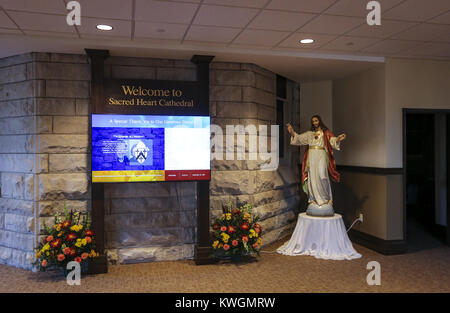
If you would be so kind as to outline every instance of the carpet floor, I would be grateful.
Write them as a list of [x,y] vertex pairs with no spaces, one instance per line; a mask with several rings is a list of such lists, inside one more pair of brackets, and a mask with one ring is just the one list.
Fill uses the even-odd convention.
[[[114,292],[187,293],[209,292],[226,293],[250,293],[355,292],[446,292],[450,292],[450,248],[439,242],[430,240],[405,254],[389,256],[382,255],[354,243],[354,248],[362,254],[362,258],[349,261],[338,261],[322,260],[309,256],[286,256],[271,252],[289,238],[285,238],[265,248],[259,259],[236,264],[223,262],[219,264],[196,266],[192,260],[125,265],[110,265],[108,273],[83,277],[80,286],[69,286],[59,272],[51,273],[38,273],[0,264],[0,292],[24,293],[43,292]],[[378,261],[381,266],[381,286],[369,286],[366,281],[366,277],[369,272],[366,268],[369,261]]]

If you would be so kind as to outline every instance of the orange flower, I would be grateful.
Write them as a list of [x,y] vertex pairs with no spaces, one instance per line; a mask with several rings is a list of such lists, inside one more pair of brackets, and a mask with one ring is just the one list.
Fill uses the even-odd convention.
[[59,254],[57,257],[58,261],[60,261],[60,262],[64,260],[65,258],[66,257],[62,254]]
[[220,230],[223,232],[224,232],[228,229],[227,228],[226,226],[222,226]]
[[248,223],[245,222],[241,224],[240,227],[242,230],[248,230],[250,228],[248,224]]
[[82,259],[79,257],[77,257],[73,260],[76,262],[81,263]]
[[46,241],[49,242],[53,240],[55,238],[51,235],[49,235],[48,237],[47,235]]
[[85,252],[85,253],[82,254],[81,257],[83,260],[87,259],[89,255],[89,254]]
[[69,254],[72,258],[73,257],[77,254],[77,250],[73,247],[71,249],[70,247],[70,252]]
[[48,261],[44,259],[41,263],[42,266],[45,267],[46,267],[48,262],[46,262]]
[[77,237],[75,233],[70,233],[66,236],[66,240],[69,241],[73,241],[73,240],[77,239]]
[[255,250],[258,246],[258,243],[254,243],[256,244],[253,244],[253,248],[255,248]]
[[91,238],[94,234],[95,233],[91,230],[86,230],[85,235],[87,236],[91,236]]
[[91,243],[92,241],[91,237],[87,236],[88,237],[85,237],[87,243]]
[[233,240],[232,243],[233,246],[237,246],[238,244],[238,240]]
[[223,247],[224,250],[226,251],[230,249],[230,246],[228,244],[224,244]]
[[61,224],[62,228],[66,228],[70,226],[71,226],[71,222],[69,221],[65,221]]
[[53,248],[57,248],[61,246],[62,244],[62,240],[59,238],[55,240],[50,243],[50,246]]
[[243,236],[242,239],[244,242],[248,242],[248,237],[247,236]]
[[236,227],[234,226],[229,226],[228,229],[228,233],[232,234],[232,233],[236,232]]
[[69,254],[71,250],[70,247],[67,247],[63,249],[63,253],[66,255],[68,255]]

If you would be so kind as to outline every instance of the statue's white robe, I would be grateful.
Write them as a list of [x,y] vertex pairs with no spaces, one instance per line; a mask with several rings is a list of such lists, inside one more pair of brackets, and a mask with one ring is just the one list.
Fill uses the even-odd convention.
[[[332,194],[330,181],[328,171],[328,153],[324,141],[324,135],[323,131],[314,132],[312,131],[308,131],[300,134],[295,133],[295,135],[291,137],[291,145],[309,145],[306,168],[308,174],[307,191],[309,198],[309,203],[313,202],[320,206],[328,203],[332,204]],[[336,150],[340,150],[340,143],[336,141],[337,137],[332,137],[330,140],[331,147]],[[312,149],[311,146],[318,146],[324,149]]]

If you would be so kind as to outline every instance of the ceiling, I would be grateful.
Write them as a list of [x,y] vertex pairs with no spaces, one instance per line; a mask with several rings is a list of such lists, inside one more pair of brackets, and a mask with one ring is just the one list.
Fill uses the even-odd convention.
[[[216,56],[215,60],[226,61],[252,62],[299,81],[337,78],[357,72],[384,61],[384,57],[402,57],[450,60],[450,0],[381,0],[381,26],[368,26],[366,20],[368,0],[139,0],[79,0],[81,7],[81,26],[69,26],[66,22],[66,0],[0,0],[0,57],[32,51],[83,53],[84,48],[109,49],[113,55],[183,58],[189,58],[195,53],[204,53]],[[113,30],[108,32],[97,30],[96,24],[107,24],[113,26]],[[299,39],[312,38],[316,41],[308,45],[299,44]]]

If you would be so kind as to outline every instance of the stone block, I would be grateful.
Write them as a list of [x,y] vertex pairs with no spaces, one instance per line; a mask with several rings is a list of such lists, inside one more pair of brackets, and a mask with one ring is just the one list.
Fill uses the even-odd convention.
[[23,117],[16,117],[0,118],[0,135],[7,135],[11,134],[13,135],[24,134],[47,133],[51,133],[52,129],[52,118],[49,116],[37,116],[39,117],[31,116],[27,116]]
[[4,224],[5,218],[5,213],[0,213],[0,230],[5,229],[5,222]]
[[258,74],[255,74],[256,80],[256,88],[264,90],[273,94],[275,94],[276,80],[274,79],[275,76],[272,78]]
[[158,67],[156,70],[156,79],[161,80],[171,80],[192,81],[196,81],[197,79],[197,73],[196,69],[192,68],[170,68]]
[[33,215],[34,213],[34,202],[32,201],[20,200],[16,199],[4,198],[0,198],[0,212],[7,213],[11,213],[23,215]]
[[53,119],[53,133],[77,134],[87,134],[89,130],[89,118],[86,116],[78,117],[80,116],[72,116],[68,117],[64,116],[54,116]]
[[84,64],[88,63],[88,56],[85,54],[76,54],[56,53],[50,53],[50,61],[52,62],[56,62],[77,63]]
[[263,227],[263,234],[262,239],[263,243],[263,247],[271,244],[283,238],[286,238],[286,240],[289,240],[289,237],[292,233],[295,228],[297,222],[296,220],[294,221],[283,226],[284,227],[277,228],[267,232],[266,232]]
[[244,161],[240,160],[211,160],[211,170],[216,171],[234,171],[246,169],[245,168],[243,164]]
[[241,70],[247,70],[252,71],[261,75],[265,76],[269,78],[275,79],[276,75],[275,77],[276,74],[272,72],[257,65],[249,63],[242,63],[241,66]]
[[112,78],[131,79],[156,79],[156,69],[153,67],[131,66],[125,66],[113,65],[111,68]]
[[192,62],[189,60],[178,60],[174,59],[173,62],[173,67],[179,67],[183,68],[196,69],[196,65]]
[[112,198],[130,198],[153,197],[170,197],[172,189],[171,183],[167,182],[152,182],[151,184],[145,183],[119,184],[105,184],[105,197]]
[[26,98],[28,99],[23,99],[6,101],[2,102],[0,106],[0,118],[7,117],[21,117],[34,114],[34,110],[33,101],[31,98]]
[[240,63],[224,62],[216,62],[214,61],[210,63],[210,68],[213,70],[240,70],[241,68]]
[[141,247],[144,246],[167,246],[179,244],[181,243],[182,230],[178,228],[159,228],[150,230],[142,231],[134,231],[126,230],[111,232],[106,232],[106,241],[109,248]]
[[34,62],[33,65],[34,79],[65,80],[90,80],[90,69],[89,64],[85,63],[84,64],[64,63],[55,62],[51,63],[47,62]]
[[48,97],[63,98],[89,98],[90,88],[89,81],[74,81],[52,80],[46,80],[46,94]]
[[35,140],[34,139],[35,135],[6,135],[4,136],[0,136],[0,153],[27,153],[34,152],[34,144]]
[[35,175],[33,174],[25,174],[24,177],[24,199],[29,200],[34,200],[34,185]]
[[265,191],[266,192],[257,193],[253,195],[254,203],[255,206],[258,206],[266,204],[284,199],[290,198],[293,196],[295,196],[299,194],[298,186],[293,186],[291,187],[285,187],[281,189]]
[[25,186],[24,179],[24,174],[14,173],[2,173],[1,178],[1,184],[2,196],[15,199],[24,199],[24,192]]
[[63,214],[64,210],[64,202],[68,211],[73,210],[73,211],[86,212],[90,211],[90,202],[86,200],[62,200],[60,201],[38,201],[37,205],[39,213],[39,216],[44,217],[48,217],[53,216],[57,213]]
[[38,151],[41,153],[86,153],[90,151],[88,135],[75,135],[73,134],[67,135],[51,134],[45,135],[40,135],[38,145],[39,143]]
[[212,195],[220,195],[227,194],[231,195],[246,194],[253,194],[257,186],[256,175],[256,171],[213,171],[211,176],[210,189]]
[[76,173],[66,173],[62,174],[42,174],[38,175],[38,200],[61,200],[65,199],[78,200],[89,198],[89,182],[86,174]]
[[275,107],[276,103],[276,100],[275,95],[263,90],[251,87],[242,87],[242,101],[247,102],[255,102],[255,103],[267,105],[271,107]]
[[76,99],[76,115],[82,115],[84,116],[89,115],[90,109],[90,103],[88,99]]
[[177,200],[176,196],[171,197],[167,197],[137,198],[105,198],[109,199],[110,211],[112,214],[131,213],[167,212],[171,211],[171,212],[175,211],[192,210],[196,208],[196,200],[194,196],[181,197]]
[[272,123],[276,123],[277,113],[275,108],[264,105],[259,104],[257,110],[257,118],[260,120],[266,121]]
[[19,99],[34,97],[40,97],[45,96],[45,82],[40,80],[28,80],[30,81],[25,81],[3,85],[0,85],[0,101],[3,101]]
[[23,268],[29,270],[33,268],[31,263],[34,259],[34,253],[31,251],[24,251],[20,249],[16,249],[7,247],[0,247],[0,263],[17,267]]
[[[180,226],[180,212],[157,212],[153,213],[137,213],[121,214],[105,215],[105,230],[111,232],[123,229],[146,230],[154,228],[165,228],[176,227]],[[187,227],[191,225],[182,225]]]
[[6,213],[4,216],[4,229],[10,231],[21,233],[33,233],[34,231],[34,217],[30,216],[11,214]]
[[22,64],[33,61],[33,57],[32,53],[23,53],[25,54],[16,55],[8,57],[0,58],[0,68],[7,67]]
[[49,159],[49,172],[86,172],[90,171],[90,167],[88,158],[88,154],[50,154]]
[[144,262],[159,261],[172,261],[179,260],[183,258],[183,244],[178,246],[164,247],[148,247],[138,248],[118,249],[118,262],[122,264],[140,263]]
[[35,155],[31,154],[0,154],[0,172],[12,172],[27,173],[25,172],[31,173],[34,171],[35,163]]
[[289,198],[265,204],[254,208],[254,212],[263,220],[271,217],[285,213],[287,211],[297,209],[299,201],[299,196],[295,196]]
[[217,102],[216,111],[216,116],[223,118],[258,118],[258,106],[256,103],[248,102]]
[[134,57],[112,56],[105,60],[105,65],[116,65],[135,66],[158,67],[156,66],[163,67],[172,67],[174,61],[169,59],[146,58]]
[[214,70],[214,79],[212,82],[213,85],[225,85],[246,86],[250,86],[255,87],[256,81],[255,73],[251,71],[243,71],[221,70]]
[[34,234],[28,234],[16,232],[5,230],[0,230],[0,245],[5,247],[31,251],[33,250],[34,242]]
[[[261,220],[259,224],[262,226],[263,232],[269,232],[275,229],[277,229],[287,225],[295,221],[296,221],[297,216],[295,215],[293,211],[288,211],[278,215],[274,216],[266,219],[265,220]],[[263,237],[264,239],[264,234]]]
[[61,115],[75,115],[75,99],[67,98],[66,99],[62,98],[35,98],[36,106],[36,115],[50,115],[54,116]]
[[[242,101],[242,88],[239,86],[228,86],[210,85],[210,100],[213,101],[226,101],[237,102]],[[253,102],[251,101],[245,101],[248,102]],[[250,88],[252,87],[247,87]]]

